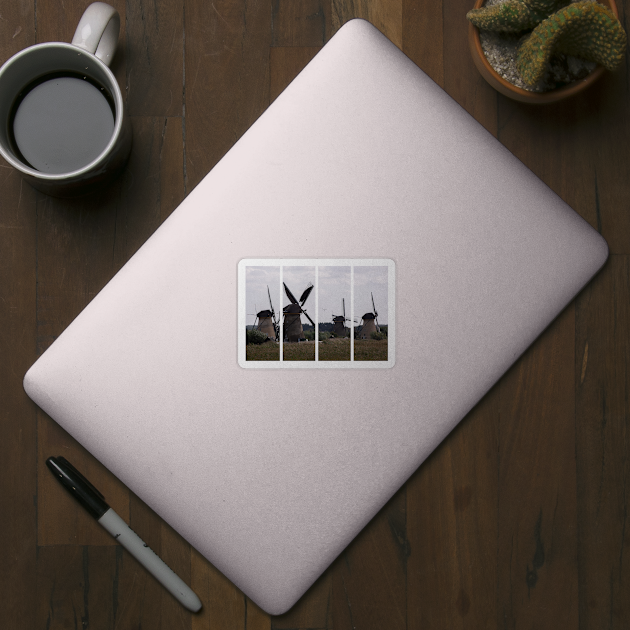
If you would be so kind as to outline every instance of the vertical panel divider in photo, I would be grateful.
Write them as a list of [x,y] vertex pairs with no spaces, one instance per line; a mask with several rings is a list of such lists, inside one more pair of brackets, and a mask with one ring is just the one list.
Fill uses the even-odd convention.
[[279,277],[280,277],[279,286],[279,360],[282,364],[283,360],[283,325],[284,321],[283,312],[282,302],[283,302],[282,296],[283,282],[283,268],[284,267],[280,266]]
[[315,362],[319,362],[319,296],[318,277],[318,273],[319,267],[317,264],[315,267],[315,329],[314,333],[315,351]]
[[350,266],[350,300],[351,304],[350,313],[350,322],[351,320],[350,329],[350,361],[354,363],[354,332],[355,334],[354,326],[355,322],[354,313],[354,266],[352,263]]

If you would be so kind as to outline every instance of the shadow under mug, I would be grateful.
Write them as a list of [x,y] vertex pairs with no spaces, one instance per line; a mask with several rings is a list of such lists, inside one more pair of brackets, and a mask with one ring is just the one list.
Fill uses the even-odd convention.
[[[57,42],[43,43],[26,48],[9,59],[0,69],[0,154],[35,188],[49,195],[60,197],[71,197],[80,195],[106,184],[114,178],[125,164],[130,153],[132,137],[131,126],[125,112],[123,97],[117,82],[108,65],[113,57],[117,42],[120,23],[118,13],[108,5],[98,2],[89,6],[80,21],[72,44]],[[114,117],[114,129],[108,143],[99,155],[88,163],[70,172],[58,173],[48,173],[34,169],[22,156],[15,142],[12,129],[16,106],[26,89],[33,83],[60,74],[89,79],[107,90]]]

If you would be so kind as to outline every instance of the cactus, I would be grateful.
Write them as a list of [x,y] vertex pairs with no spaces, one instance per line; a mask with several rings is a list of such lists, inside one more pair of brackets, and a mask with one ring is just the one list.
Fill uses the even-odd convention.
[[565,5],[570,0],[506,0],[505,2],[469,11],[466,16],[474,25],[483,30],[512,33],[519,32],[533,28],[555,11]]
[[542,79],[548,67],[548,63],[553,53],[564,53],[598,63],[610,70],[614,70],[621,62],[624,56],[627,40],[625,32],[614,14],[607,8],[595,2],[586,0],[568,5],[541,22],[523,42],[519,49],[517,60],[517,68],[523,79],[528,85],[533,85]]

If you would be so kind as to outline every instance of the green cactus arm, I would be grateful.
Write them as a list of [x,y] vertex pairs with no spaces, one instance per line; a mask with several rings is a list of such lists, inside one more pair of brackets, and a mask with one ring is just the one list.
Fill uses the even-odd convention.
[[470,22],[482,30],[505,32],[519,32],[533,28],[557,9],[566,4],[568,0],[507,0],[499,4],[469,11],[466,16]]
[[544,77],[551,56],[555,53],[564,53],[595,62],[610,70],[616,69],[624,58],[627,42],[626,33],[616,17],[609,9],[595,2],[583,1],[568,5],[539,24],[525,40],[519,49],[517,57],[517,68],[523,79],[528,85],[534,85]]

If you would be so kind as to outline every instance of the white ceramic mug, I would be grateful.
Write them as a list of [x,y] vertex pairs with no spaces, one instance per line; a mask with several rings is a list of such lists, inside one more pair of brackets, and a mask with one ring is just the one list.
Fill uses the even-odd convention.
[[[120,26],[120,16],[113,7],[97,1],[87,8],[80,21],[71,44],[58,42],[43,43],[26,48],[9,59],[0,69],[0,153],[31,185],[47,194],[63,197],[80,195],[108,182],[124,167],[131,148],[131,126],[125,114],[123,96],[114,75],[108,67],[115,53]],[[97,152],[85,164],[81,163],[82,154],[67,161],[75,164],[66,172],[45,172],[43,168],[37,169],[25,158],[15,137],[14,128],[20,109],[25,106],[27,96],[35,91],[34,86],[51,81],[50,77],[67,76],[77,80],[82,79],[92,84],[104,94],[111,110],[112,120],[99,130],[103,139],[93,147],[91,153]],[[54,138],[55,124],[48,124],[43,130]]]

